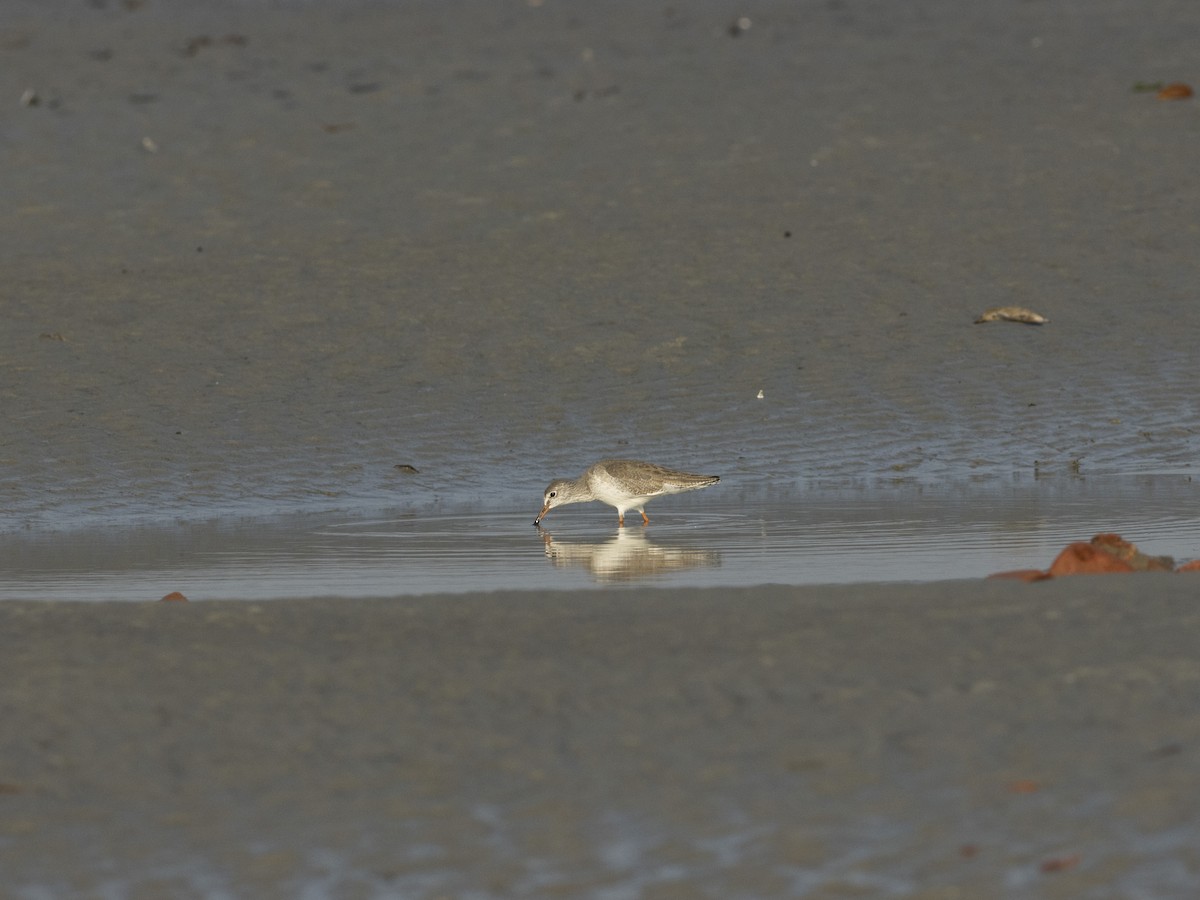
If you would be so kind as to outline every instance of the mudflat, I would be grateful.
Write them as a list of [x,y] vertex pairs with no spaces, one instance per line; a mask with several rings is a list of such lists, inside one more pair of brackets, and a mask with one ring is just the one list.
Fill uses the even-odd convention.
[[513,594],[261,603],[0,604],[0,811],[0,857],[9,896],[718,897],[738,896],[1077,897],[1088,895],[1182,897],[1196,889],[1200,662],[1195,584],[1184,576],[1067,579],[1035,585],[983,582],[847,587]]

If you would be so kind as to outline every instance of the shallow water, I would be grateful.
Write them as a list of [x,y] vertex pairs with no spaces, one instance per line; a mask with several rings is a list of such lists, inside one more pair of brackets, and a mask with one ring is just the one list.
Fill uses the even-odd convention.
[[[518,589],[606,588],[624,586],[724,586],[942,580],[979,577],[1012,568],[1046,568],[1064,544],[1103,532],[1118,532],[1148,553],[1187,559],[1200,555],[1200,519],[1196,515],[1198,486],[1186,475],[1103,479],[1063,478],[1004,484],[842,486],[726,482],[704,492],[659,500],[650,506],[651,526],[617,527],[612,509],[597,503],[556,509],[538,529],[530,525],[536,509],[448,509],[375,517],[310,516],[145,528],[92,529],[66,535],[9,535],[0,544],[8,563],[0,599],[151,600],[177,589],[193,600],[329,596],[364,597]],[[73,548],[69,561],[59,552],[66,541]]]

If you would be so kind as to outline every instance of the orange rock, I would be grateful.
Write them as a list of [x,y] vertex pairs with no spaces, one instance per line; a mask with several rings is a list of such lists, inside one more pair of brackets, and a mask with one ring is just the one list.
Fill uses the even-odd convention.
[[1034,780],[1028,779],[1020,779],[1009,783],[1008,788],[1009,792],[1017,794],[1031,794],[1040,791],[1040,784]]
[[[1056,558],[1047,572],[1029,569],[994,573],[988,578],[1003,578],[1031,582],[1064,575],[1082,574],[1125,573],[1140,571],[1175,571],[1173,558],[1164,556],[1153,557],[1142,553],[1136,546],[1113,533],[1101,533],[1094,536],[1089,543],[1077,542],[1068,545]],[[1200,571],[1200,560],[1181,567],[1179,571]]]
[[1166,85],[1157,92],[1156,97],[1159,100],[1179,100],[1191,98],[1193,95],[1193,90],[1188,84],[1180,82],[1174,82]]
[[1125,540],[1120,535],[1113,533],[1100,533],[1093,536],[1090,542],[1092,545],[1120,558],[1127,560],[1137,552],[1136,546]]
[[987,576],[990,579],[1009,579],[1030,582],[1047,579],[1051,577],[1050,573],[1041,570],[1031,569],[1021,569],[994,573]]
[[1049,569],[1050,576],[1110,573],[1129,573],[1136,570],[1129,563],[1090,543],[1076,542],[1068,545],[1056,558]]
[[162,597],[159,602],[188,602],[188,599],[185,595],[178,591],[174,591]]
[[1118,535],[1110,533],[1102,533],[1094,536],[1091,542],[1093,546],[1106,552],[1128,563],[1137,571],[1174,571],[1174,561],[1169,557],[1151,557],[1144,554],[1133,544],[1124,540]]
[[1176,571],[1181,572],[1200,572],[1200,559],[1194,560],[1184,564],[1180,565]]

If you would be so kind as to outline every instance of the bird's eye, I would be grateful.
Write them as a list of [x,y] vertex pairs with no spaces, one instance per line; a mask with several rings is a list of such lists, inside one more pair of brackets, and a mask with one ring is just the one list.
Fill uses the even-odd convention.
[[557,491],[551,491],[548,493],[548,497],[553,498],[557,496]]

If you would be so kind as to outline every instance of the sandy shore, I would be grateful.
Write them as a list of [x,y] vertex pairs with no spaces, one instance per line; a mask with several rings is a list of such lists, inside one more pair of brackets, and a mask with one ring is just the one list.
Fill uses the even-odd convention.
[[876,587],[489,595],[346,602],[0,605],[0,810],[0,846],[7,896],[140,896],[321,897],[972,897],[1191,896],[1200,885],[1195,799],[1200,793],[1200,672],[1195,584],[1181,577],[1130,576],[1023,585],[981,582]]

